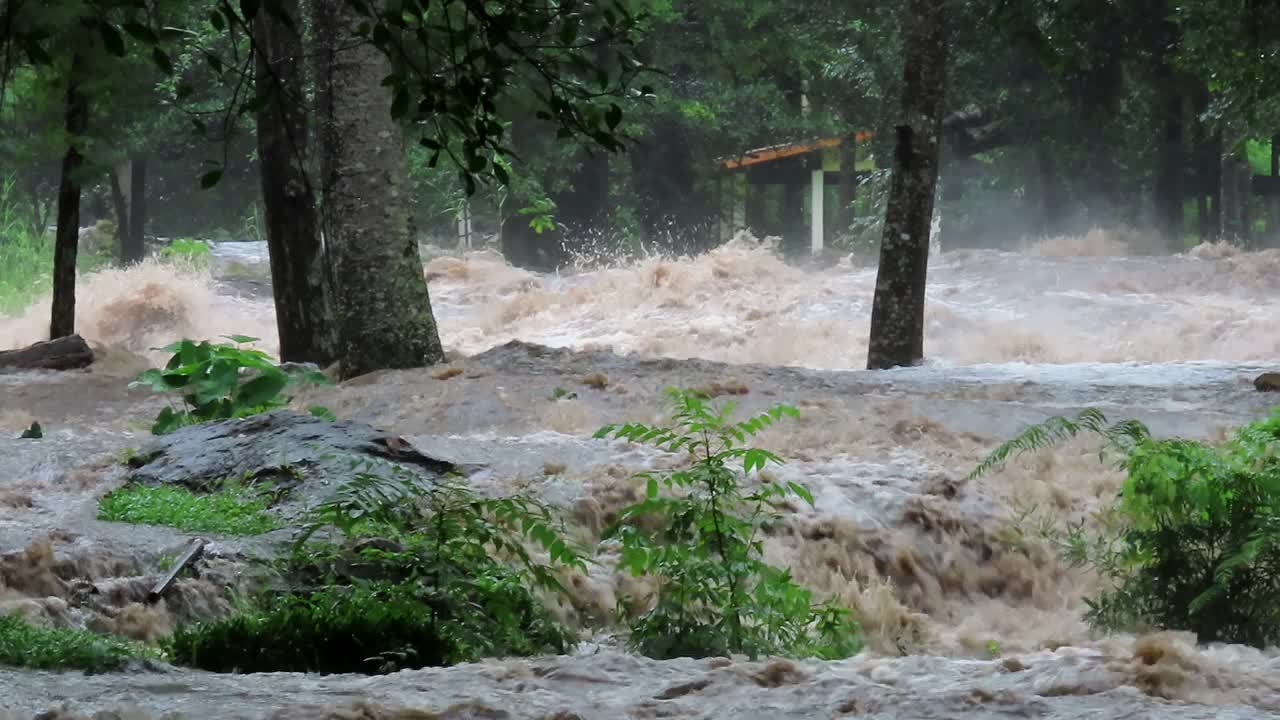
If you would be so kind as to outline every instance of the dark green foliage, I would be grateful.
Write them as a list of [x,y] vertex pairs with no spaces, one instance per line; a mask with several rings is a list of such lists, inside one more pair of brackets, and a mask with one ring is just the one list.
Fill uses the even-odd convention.
[[17,615],[0,616],[0,664],[39,670],[81,670],[91,672],[102,672],[122,669],[130,660],[150,654],[143,648],[134,644],[102,636],[88,631],[60,628],[48,628],[31,625]]
[[[638,477],[646,482],[646,499],[624,509],[611,533],[623,543],[622,562],[633,574],[655,576],[659,581],[657,599],[651,610],[630,619],[631,643],[644,654],[658,658],[746,653],[753,657],[764,654],[842,658],[856,653],[861,648],[860,627],[849,610],[830,602],[815,607],[811,591],[796,584],[788,572],[763,563],[759,533],[762,524],[778,516],[777,502],[793,496],[812,504],[812,496],[802,484],[763,482],[751,493],[743,487],[736,465],[747,475],[783,461],[770,451],[745,446],[744,442],[785,415],[796,416],[797,410],[781,404],[745,421],[732,421],[733,403],[717,408],[698,392],[674,389],[668,391],[674,406],[674,427],[658,427],[635,423],[601,428],[594,437],[613,436],[687,454],[690,465],[675,470],[642,472]],[[645,516],[658,518],[657,530],[647,530],[635,521]]]
[[[212,670],[351,672],[374,673],[476,660],[482,657],[564,652],[574,644],[571,634],[553,619],[534,591],[565,592],[553,571],[584,566],[580,553],[563,539],[550,509],[527,498],[479,498],[464,486],[445,479],[428,480],[399,465],[363,458],[353,466],[353,478],[338,489],[333,498],[310,511],[283,574],[297,590],[258,598],[245,612],[225,620],[182,628],[170,646],[176,661]],[[532,540],[548,552],[550,563],[540,562],[525,549],[524,541]],[[315,541],[321,531],[341,536],[341,544]]]
[[280,519],[268,512],[269,499],[263,492],[236,484],[229,483],[212,493],[201,495],[180,487],[131,485],[112,492],[100,500],[98,517],[102,520],[140,524],[168,526],[191,532],[209,532],[230,535],[258,535],[281,527]]
[[21,439],[43,439],[43,431],[39,422],[33,421],[28,428],[21,433],[19,437]]
[[[208,341],[197,342],[184,339],[161,349],[174,354],[164,369],[151,369],[142,373],[130,386],[146,386],[158,392],[182,391],[183,409],[168,407],[161,411],[152,427],[153,434],[166,434],[187,425],[214,420],[244,417],[286,406],[291,398],[282,394],[288,387],[299,383],[328,384],[327,377],[315,370],[288,372],[274,364],[264,352],[240,347],[244,343],[254,342],[258,338],[235,335],[226,337],[236,344],[213,344]],[[323,417],[327,410],[313,406],[311,413]]]
[[1088,410],[1075,420],[1054,417],[998,448],[977,472],[984,472],[1011,454],[1043,448],[1084,431],[1103,435],[1109,448],[1123,453],[1118,466],[1128,474],[1116,504],[1101,515],[1101,533],[1088,533],[1083,522],[1053,535],[1073,563],[1092,566],[1113,585],[1088,603],[1087,620],[1105,630],[1149,626],[1194,631],[1202,642],[1238,642],[1260,647],[1280,643],[1280,493],[1280,460],[1276,456],[1280,434],[1280,409],[1265,419],[1244,425],[1221,447],[1187,439],[1154,439],[1142,424],[1129,420],[1109,426],[1097,410]]

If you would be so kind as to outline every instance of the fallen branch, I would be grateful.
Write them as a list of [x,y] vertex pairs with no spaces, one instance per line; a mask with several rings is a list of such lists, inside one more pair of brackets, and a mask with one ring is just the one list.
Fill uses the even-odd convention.
[[190,544],[185,552],[174,563],[167,574],[153,588],[148,595],[148,601],[152,603],[156,602],[165,594],[181,572],[201,555],[205,544],[205,540],[197,538]]

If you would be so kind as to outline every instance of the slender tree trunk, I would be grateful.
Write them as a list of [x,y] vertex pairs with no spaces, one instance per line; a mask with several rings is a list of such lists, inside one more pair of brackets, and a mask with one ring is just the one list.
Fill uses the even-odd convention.
[[1210,233],[1222,240],[1222,197],[1223,189],[1222,158],[1224,151],[1223,130],[1216,130],[1208,140],[1203,161],[1209,184],[1207,194],[1212,201],[1209,213],[1209,223]]
[[141,155],[131,159],[129,206],[129,222],[127,242],[122,248],[122,259],[125,264],[141,263],[145,256],[145,228],[147,220],[146,186],[147,170],[147,159]]
[[1243,229],[1241,221],[1241,200],[1239,193],[1237,161],[1232,150],[1225,144],[1220,159],[1220,222],[1219,233],[1222,240],[1239,243],[1243,238]]
[[87,129],[89,108],[87,98],[79,87],[85,61],[79,53],[74,53],[68,79],[65,112],[65,129],[68,135],[68,147],[63,158],[59,188],[54,262],[50,338],[55,339],[75,334],[75,312],[76,306],[75,289],[79,226],[81,187],[77,174],[84,161],[75,144]]
[[114,166],[109,174],[110,186],[116,226],[117,247],[122,264],[128,263],[125,258],[130,235],[129,226],[130,214],[130,193],[132,189],[131,176],[131,164],[127,161]]
[[1180,248],[1182,241],[1183,217],[1183,171],[1185,164],[1183,144],[1183,98],[1172,69],[1165,66],[1161,83],[1162,100],[1159,127],[1159,147],[1154,188],[1157,227],[1168,250],[1175,251]]
[[283,0],[281,9],[296,21],[292,28],[261,11],[254,20],[257,93],[270,99],[257,114],[257,136],[261,183],[281,360],[291,362],[313,362],[326,367],[336,359],[334,325],[330,284],[327,278],[314,189],[307,173],[309,135],[304,88],[304,57],[298,0]]
[[1040,209],[1040,232],[1047,236],[1054,236],[1064,232],[1065,207],[1067,190],[1059,172],[1055,151],[1045,139],[1036,144],[1035,153],[1039,175]]
[[907,18],[904,78],[901,104],[902,118],[897,126],[892,185],[887,206],[871,320],[867,369],[879,369],[920,363],[923,357],[924,304],[932,214],[938,173],[939,141],[944,98],[947,43],[945,0],[912,0]]
[[340,376],[348,378],[380,369],[414,367],[441,361],[443,354],[415,237],[411,236],[407,204],[402,130],[389,115],[390,96],[380,82],[390,73],[389,64],[379,49],[351,37],[359,19],[347,0],[317,0],[313,3],[317,49],[318,118],[322,163],[322,223],[335,291]]

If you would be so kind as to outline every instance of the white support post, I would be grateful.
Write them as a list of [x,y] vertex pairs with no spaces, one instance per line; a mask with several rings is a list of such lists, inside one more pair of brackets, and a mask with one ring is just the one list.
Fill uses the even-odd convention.
[[812,171],[811,178],[811,253],[816,255],[822,252],[824,244],[824,210],[823,206],[824,190],[824,181],[825,171],[820,168]]
[[469,202],[464,201],[459,213],[457,221],[457,230],[459,238],[459,243],[462,248],[466,250],[472,250],[472,226]]

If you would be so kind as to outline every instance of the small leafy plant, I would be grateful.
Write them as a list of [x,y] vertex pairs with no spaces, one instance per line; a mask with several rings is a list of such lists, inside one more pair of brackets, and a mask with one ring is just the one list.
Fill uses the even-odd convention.
[[[449,478],[429,479],[399,464],[363,457],[353,463],[353,477],[338,488],[332,498],[308,511],[283,574],[296,590],[262,597],[240,614],[224,620],[183,628],[175,636],[171,649],[177,661],[218,671],[380,672],[477,660],[481,657],[566,652],[573,644],[571,633],[554,620],[534,591],[567,592],[555,575],[557,570],[586,567],[581,552],[564,539],[551,509],[528,498],[483,498]],[[526,540],[545,549],[550,561],[538,561],[525,547]]]
[[1099,628],[1115,630],[1151,626],[1195,632],[1202,642],[1226,641],[1262,647],[1280,643],[1280,533],[1280,412],[1241,427],[1221,446],[1181,438],[1155,439],[1144,425],[1130,419],[1110,426],[1100,411],[1090,409],[1074,419],[1056,417],[1031,428],[995,450],[969,477],[982,475],[1012,455],[1046,448],[1085,431],[1103,437],[1103,460],[1108,452],[1121,456],[1116,466],[1127,474],[1117,501],[1094,516],[1096,530],[1088,528],[1083,520],[1066,528],[1044,533],[1072,564],[1095,568],[1111,586],[1089,601],[1086,619]]
[[18,615],[0,615],[0,665],[42,670],[81,670],[91,672],[104,672],[122,669],[132,659],[159,655],[146,646],[100,635],[89,631],[65,628],[46,628],[30,624]]
[[[687,457],[690,465],[672,470],[639,473],[646,486],[645,499],[624,509],[608,535],[621,540],[623,564],[635,575],[652,576],[659,581],[653,608],[630,619],[630,642],[644,654],[657,658],[745,653],[753,657],[764,654],[843,658],[861,649],[861,630],[851,611],[832,602],[815,605],[811,591],[794,583],[788,571],[765,564],[759,532],[764,523],[779,517],[778,502],[793,496],[813,505],[811,493],[801,484],[762,481],[756,489],[747,491],[743,480],[769,465],[783,463],[773,452],[744,445],[748,439],[785,416],[798,416],[796,409],[781,404],[745,421],[732,421],[733,403],[715,407],[702,392],[670,388],[668,394],[674,406],[674,427],[660,427],[637,423],[605,426],[595,433],[596,438],[614,437],[652,445]],[[641,518],[657,518],[655,524],[641,524]]]
[[258,535],[281,527],[281,520],[268,510],[269,497],[261,490],[235,483],[227,483],[210,494],[196,494],[182,487],[162,486],[128,485],[109,494],[100,501],[98,518],[102,520],[139,524],[168,526],[191,532],[206,532],[230,535]]
[[[288,387],[303,383],[328,385],[327,377],[314,369],[287,371],[272,362],[267,354],[262,351],[240,347],[259,339],[241,335],[225,336],[235,344],[215,344],[184,339],[161,349],[174,354],[163,369],[155,368],[143,372],[130,386],[146,386],[157,392],[180,392],[182,408],[166,407],[158,415],[150,430],[156,435],[167,434],[183,426],[214,420],[244,417],[286,406],[291,399],[283,394]],[[328,411],[318,406],[310,408],[313,415],[324,417]]]

